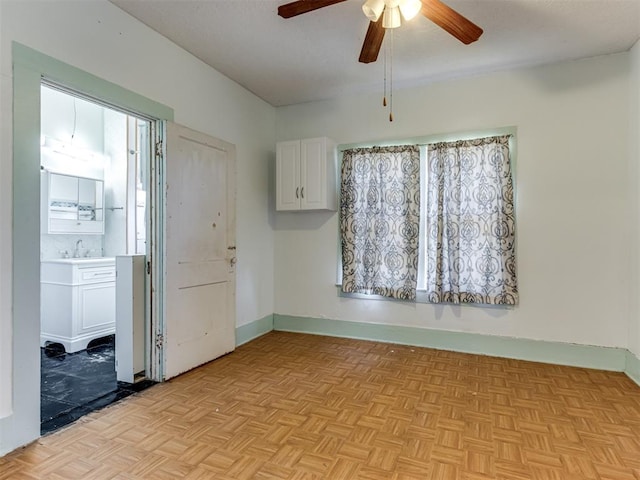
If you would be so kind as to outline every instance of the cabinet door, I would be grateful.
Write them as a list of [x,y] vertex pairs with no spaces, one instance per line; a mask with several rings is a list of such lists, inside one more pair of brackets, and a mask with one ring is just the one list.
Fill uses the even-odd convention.
[[77,330],[73,335],[78,336],[104,330],[111,331],[115,326],[115,282],[102,282],[93,284],[81,285],[78,288],[78,316]]
[[300,141],[289,141],[277,143],[276,162],[276,210],[296,210],[300,209]]
[[300,208],[305,210],[326,208],[327,190],[327,149],[326,138],[314,138],[301,140],[301,158],[300,167],[301,181]]

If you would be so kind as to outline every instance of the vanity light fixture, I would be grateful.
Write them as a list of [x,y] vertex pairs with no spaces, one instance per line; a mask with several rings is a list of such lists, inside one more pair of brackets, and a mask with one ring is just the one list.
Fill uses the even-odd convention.
[[47,155],[47,159],[45,162],[45,167],[51,168],[56,171],[65,171],[71,164],[62,160],[65,156],[73,160],[73,165],[83,168],[91,168],[104,169],[108,163],[108,159],[104,154],[60,140],[46,136],[41,136],[41,152]]

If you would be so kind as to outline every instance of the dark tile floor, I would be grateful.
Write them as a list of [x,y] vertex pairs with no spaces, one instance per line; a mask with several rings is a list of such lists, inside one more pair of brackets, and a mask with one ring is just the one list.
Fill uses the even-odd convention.
[[87,414],[144,389],[155,383],[145,380],[131,384],[117,381],[115,369],[115,337],[111,335],[91,342],[86,350],[67,354],[62,346],[55,344],[41,349],[41,434],[48,433],[68,424]]

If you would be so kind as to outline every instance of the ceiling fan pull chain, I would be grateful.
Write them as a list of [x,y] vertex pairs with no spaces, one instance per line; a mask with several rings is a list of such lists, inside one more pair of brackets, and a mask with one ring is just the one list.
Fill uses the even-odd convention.
[[384,58],[383,62],[384,78],[384,84],[383,103],[383,107],[387,106],[387,71],[388,49],[388,42],[385,42],[384,49]]
[[390,50],[389,83],[389,121],[392,122],[393,120],[393,62],[394,40],[394,30],[390,28],[391,32],[390,38],[391,42]]

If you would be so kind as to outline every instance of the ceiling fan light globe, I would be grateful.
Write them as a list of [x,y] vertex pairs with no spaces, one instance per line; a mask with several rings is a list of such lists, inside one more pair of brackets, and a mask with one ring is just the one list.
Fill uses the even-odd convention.
[[412,19],[418,14],[422,7],[422,2],[419,0],[402,0],[399,5],[400,10],[405,21],[408,21]]
[[383,28],[387,29],[391,29],[400,27],[401,23],[400,11],[398,7],[392,8],[387,7],[384,11],[383,18]]
[[377,22],[381,15],[384,9],[385,5],[384,0],[367,0],[362,7],[363,12],[370,21]]

